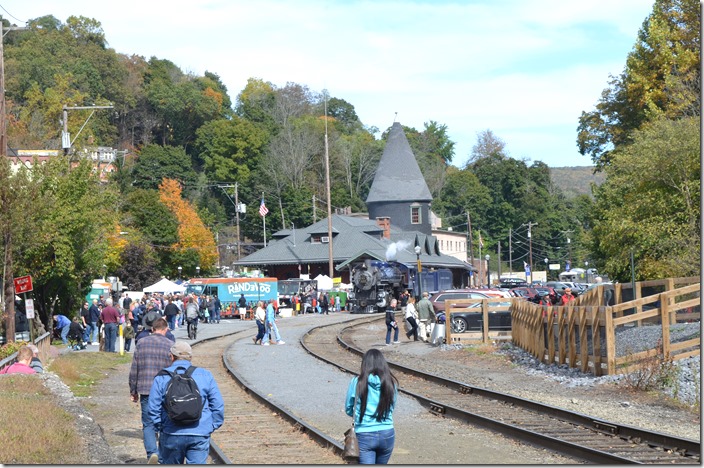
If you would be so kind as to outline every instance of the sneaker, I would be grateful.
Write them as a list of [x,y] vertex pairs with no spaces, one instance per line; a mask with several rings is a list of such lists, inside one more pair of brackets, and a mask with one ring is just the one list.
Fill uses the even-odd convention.
[[400,341],[394,341],[393,344],[400,344]]
[[391,343],[385,343],[385,346],[391,346]]
[[99,346],[99,342],[93,342],[92,345],[94,345]]
[[277,343],[278,345],[282,345],[286,343],[282,340]]
[[256,337],[251,338],[253,339],[254,344],[257,344],[258,339],[257,341]]
[[154,453],[149,456],[149,458],[147,464],[159,464],[158,459],[158,454],[156,453]]
[[271,344],[268,342],[264,342],[266,343],[262,343],[262,346],[268,346]]

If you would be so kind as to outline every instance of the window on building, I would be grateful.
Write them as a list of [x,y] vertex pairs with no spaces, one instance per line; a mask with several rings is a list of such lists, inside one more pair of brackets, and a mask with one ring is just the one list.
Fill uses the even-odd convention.
[[421,224],[422,220],[421,215],[421,207],[419,206],[411,206],[411,224]]
[[311,236],[311,243],[315,244],[316,243],[321,243],[321,236],[319,235],[315,235]]

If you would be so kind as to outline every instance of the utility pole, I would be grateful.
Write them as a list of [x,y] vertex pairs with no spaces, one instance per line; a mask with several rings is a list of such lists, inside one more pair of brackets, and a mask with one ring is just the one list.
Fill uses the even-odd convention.
[[332,218],[331,208],[330,166],[329,162],[327,116],[327,91],[325,94],[325,160],[326,186],[328,229],[328,244],[329,266],[329,275],[332,281],[334,277],[333,254]]
[[314,195],[312,196],[313,212],[313,222],[314,224],[317,220],[316,213],[316,196]]
[[568,261],[571,269],[572,262],[571,259],[571,240],[569,236],[570,233],[575,232],[572,230],[564,230],[566,231],[561,231],[561,233],[565,234],[567,238],[568,257]]
[[531,279],[532,281],[533,273],[533,268],[532,247],[532,241],[531,230],[532,226],[535,226],[539,224],[530,222],[526,224],[522,224],[525,226],[528,225],[528,230],[527,234],[529,242],[529,253],[530,267]]
[[[72,145],[87,123],[95,112],[96,109],[112,109],[113,105],[105,106],[75,106],[69,107],[65,105],[63,107],[63,122],[62,145],[64,150],[64,154],[67,155]],[[69,132],[68,131],[68,110],[92,110],[91,113],[72,141],[71,141]],[[98,171],[99,173],[100,159],[98,159]]]
[[510,274],[512,277],[512,230],[510,227],[509,232],[509,262]]
[[[472,266],[473,269],[474,267],[473,243],[472,231],[471,220],[469,211],[467,211],[468,235],[469,254],[470,258],[470,263]],[[474,272],[472,272],[472,280],[475,277]]]
[[[12,251],[12,229],[11,222],[8,218],[5,225],[2,228],[2,234],[5,247],[3,271],[3,287],[4,311],[6,315],[5,327],[6,333],[6,342],[10,343],[15,341],[15,314],[14,301],[15,297],[14,284],[14,273]],[[8,146],[7,142],[6,121],[5,88],[4,79],[4,39],[5,31],[22,30],[28,29],[24,27],[9,27],[5,28],[0,17],[0,157],[7,158],[7,154]],[[12,208],[4,203],[2,208],[9,211]],[[8,181],[2,181],[5,185]]]
[[501,244],[499,240],[498,243],[498,277],[500,283],[501,277]]
[[237,260],[239,261],[241,257],[240,238],[240,216],[239,218],[240,208],[238,198],[238,182],[235,182],[235,193],[236,219],[236,225],[237,247]]

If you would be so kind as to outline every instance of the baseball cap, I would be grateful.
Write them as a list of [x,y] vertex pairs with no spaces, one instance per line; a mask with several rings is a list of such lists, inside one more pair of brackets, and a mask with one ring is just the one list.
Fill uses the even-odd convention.
[[177,341],[170,349],[171,354],[176,357],[182,358],[186,358],[190,359],[192,356],[192,351],[191,346],[187,343],[183,341]]

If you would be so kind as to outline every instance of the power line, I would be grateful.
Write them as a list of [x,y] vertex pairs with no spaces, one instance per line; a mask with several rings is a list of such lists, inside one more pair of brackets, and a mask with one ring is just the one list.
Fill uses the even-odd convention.
[[5,11],[8,15],[17,21],[21,23],[27,24],[28,22],[29,21],[24,21],[19,19],[13,15],[6,9],[1,5],[0,4],[0,8]]

